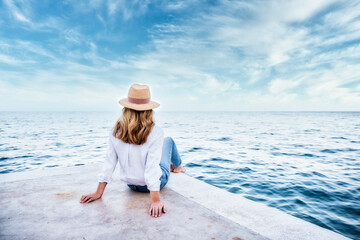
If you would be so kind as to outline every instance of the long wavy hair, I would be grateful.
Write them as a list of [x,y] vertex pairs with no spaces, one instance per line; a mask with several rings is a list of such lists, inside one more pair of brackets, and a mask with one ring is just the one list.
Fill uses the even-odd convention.
[[149,135],[151,131],[155,124],[153,118],[153,110],[138,111],[128,108],[124,107],[122,111],[122,115],[117,121],[114,127],[113,134],[115,137],[121,140],[126,143],[141,145],[146,142]]

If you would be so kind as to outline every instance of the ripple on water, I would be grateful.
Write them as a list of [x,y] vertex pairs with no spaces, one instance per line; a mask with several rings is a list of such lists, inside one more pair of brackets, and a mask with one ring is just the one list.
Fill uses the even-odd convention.
[[202,166],[206,168],[219,169],[228,169],[225,167],[223,167],[219,165],[213,164],[206,164]]
[[286,198],[294,196],[296,193],[292,187],[286,186],[282,186],[278,188],[275,192],[282,198],[286,199]]
[[44,163],[38,162],[31,162],[30,165],[35,165],[33,166],[41,165]]
[[264,165],[267,163],[257,160],[258,159],[254,159],[250,160],[249,164],[250,162],[250,165]]
[[307,206],[308,204],[300,199],[298,198],[297,197],[294,201],[296,205],[297,204],[301,206]]
[[16,159],[27,158],[31,158],[34,156],[30,155],[23,155],[21,156],[17,156],[12,158],[12,159]]
[[321,177],[327,177],[325,175],[321,173],[316,171],[315,171],[310,172],[314,175]]
[[315,154],[306,153],[305,154],[301,154],[297,156],[308,157],[313,157],[317,158],[321,156],[313,155]]
[[75,145],[72,147],[77,148],[87,146],[84,144],[78,144],[80,145]]
[[326,153],[336,153],[337,151],[333,149],[324,149],[319,152]]
[[339,150],[341,151],[348,152],[359,151],[359,149],[350,148],[346,148],[344,149]]
[[325,189],[319,187],[315,189],[312,189],[305,186],[294,186],[293,189],[297,192],[308,198],[311,198],[316,200],[320,202],[325,201],[331,201],[333,200],[333,196],[328,193]]
[[6,170],[2,170],[1,169],[0,174],[10,173],[14,171],[10,169],[4,169]]
[[44,159],[53,158],[53,156],[51,155],[44,155],[37,157],[40,159]]
[[194,178],[201,180],[205,179],[206,178],[202,175],[198,176],[197,176]]
[[249,183],[244,183],[242,184],[241,185],[241,186],[246,187],[250,187],[252,185]]
[[299,175],[303,177],[311,177],[311,174],[304,172],[298,172],[294,174]]
[[251,200],[258,202],[266,202],[267,200],[263,198],[258,197],[251,195],[245,195],[243,196]]
[[213,174],[211,175],[215,174],[218,174],[219,173],[217,169],[215,170],[209,171],[205,171],[202,173],[209,174]]
[[227,163],[233,163],[235,162],[231,160],[218,157],[213,157],[215,158],[205,159],[201,161],[204,162],[210,162],[208,161],[212,162]]
[[334,183],[340,186],[346,187],[350,185],[351,184],[349,184],[346,182],[341,181],[337,181]]
[[320,156],[314,154],[308,153],[302,153],[304,154],[297,153],[293,153],[277,152],[271,152],[272,155],[277,156],[291,156],[304,157],[315,158],[319,158]]
[[230,187],[232,188],[228,188],[228,192],[229,191],[233,193],[237,193],[241,192],[241,188],[237,187]]
[[203,148],[199,147],[194,147],[190,149],[186,152],[195,152],[201,150],[203,150]]
[[220,137],[222,138],[210,139],[212,141],[229,141],[232,139],[229,137]]
[[302,144],[293,144],[294,147],[304,147],[304,145]]
[[49,168],[58,167],[60,165],[55,164],[53,165],[46,165],[45,167]]
[[238,172],[244,172],[242,173],[248,172],[252,172],[253,170],[251,168],[247,167],[241,167],[239,168],[234,168],[233,171]]
[[259,148],[255,148],[253,147],[248,149],[253,150],[257,151],[261,149]]
[[319,132],[321,130],[319,129],[305,129],[304,132],[307,133]]
[[344,137],[331,137],[331,139],[337,139],[346,140],[348,138]]
[[20,149],[18,147],[10,146],[8,147],[3,148],[5,149],[0,150],[1,151],[5,151],[3,152],[10,151],[15,151]]
[[345,152],[350,152],[359,151],[359,149],[349,148],[345,148],[341,149],[325,149],[320,152],[329,153]]
[[260,134],[267,135],[276,135],[274,133],[270,132],[263,132]]
[[202,167],[203,165],[202,164],[194,163],[188,163],[187,162],[186,167],[191,167],[189,168],[196,167]]

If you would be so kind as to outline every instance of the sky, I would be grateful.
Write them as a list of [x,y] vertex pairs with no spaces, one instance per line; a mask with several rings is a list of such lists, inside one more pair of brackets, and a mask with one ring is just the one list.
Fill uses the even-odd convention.
[[159,111],[360,111],[360,1],[306,0],[205,1],[195,0],[152,1],[124,0],[0,0],[0,111],[110,111],[121,109],[118,100],[126,96],[130,85],[134,83],[150,85],[152,100],[160,103]]

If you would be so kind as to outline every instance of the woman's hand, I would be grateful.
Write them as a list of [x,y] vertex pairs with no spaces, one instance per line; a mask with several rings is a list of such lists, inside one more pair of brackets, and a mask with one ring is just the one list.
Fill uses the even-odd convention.
[[152,202],[152,203],[149,210],[149,215],[153,217],[160,217],[162,213],[162,212],[166,213],[166,207],[164,205],[161,201],[154,201],[156,202]]
[[89,194],[81,196],[80,203],[89,203],[98,199],[101,198],[102,195],[104,191],[107,184],[107,182],[99,182],[98,187],[96,191],[96,192]]
[[97,192],[89,194],[86,195],[83,195],[80,200],[80,203],[89,203],[98,199],[101,198],[102,194],[101,194]]

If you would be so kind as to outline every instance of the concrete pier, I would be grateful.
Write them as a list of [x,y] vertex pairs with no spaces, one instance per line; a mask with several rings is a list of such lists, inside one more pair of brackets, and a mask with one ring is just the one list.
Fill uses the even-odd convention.
[[92,203],[86,204],[79,203],[81,195],[94,192],[97,186],[96,175],[101,168],[101,164],[92,164],[84,166],[50,169],[0,175],[0,202],[1,206],[0,217],[0,239],[158,239],[229,239],[233,240],[268,239],[315,239],[320,240],[349,239],[339,234],[287,214],[281,211],[228,192],[193,178],[185,174],[172,174],[169,182],[161,192],[162,200],[167,208],[167,213],[158,218],[153,218],[147,214],[150,203],[149,194],[134,192],[118,179],[118,171],[114,172],[114,181],[108,185],[102,198]]

